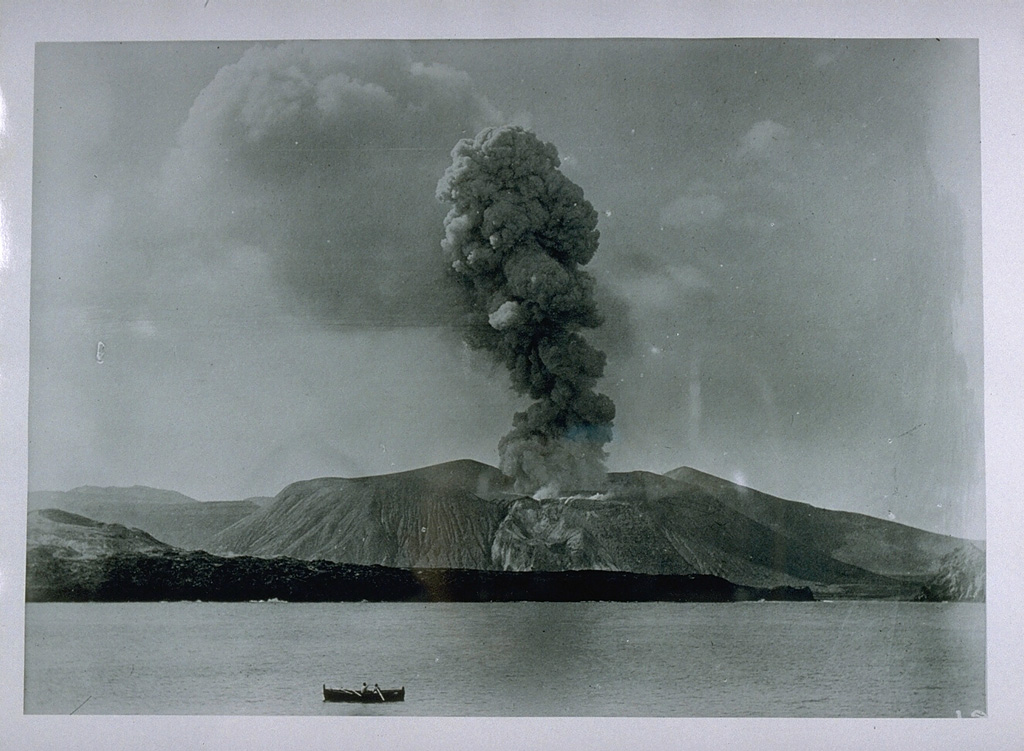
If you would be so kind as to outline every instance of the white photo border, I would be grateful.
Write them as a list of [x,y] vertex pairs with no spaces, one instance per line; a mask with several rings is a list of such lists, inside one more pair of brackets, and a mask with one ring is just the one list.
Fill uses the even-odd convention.
[[[1022,158],[1024,91],[1024,1],[957,2],[716,0],[565,2],[534,0],[353,1],[332,5],[311,0],[157,0],[145,4],[114,0],[5,0],[0,17],[0,428],[0,725],[5,748],[126,749],[233,748],[326,749],[357,745],[366,748],[736,748],[1011,748],[1020,737],[1022,655],[1016,635],[1022,633],[1020,537],[1024,521],[1016,490],[1024,485],[1018,450],[1023,424],[1019,383],[1024,364],[1020,285],[1024,268],[1016,240],[1022,236]],[[354,38],[397,39],[621,37],[768,37],[978,38],[981,66],[987,557],[987,717],[979,720],[897,720],[502,718],[363,718],[102,716],[46,717],[23,715],[24,601],[33,63],[36,42],[304,39]]]

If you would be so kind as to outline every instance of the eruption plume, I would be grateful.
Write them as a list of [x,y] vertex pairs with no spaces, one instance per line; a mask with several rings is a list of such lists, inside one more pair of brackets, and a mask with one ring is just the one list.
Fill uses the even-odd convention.
[[579,187],[560,172],[557,149],[518,126],[485,129],[473,139],[461,139],[452,152],[452,163],[438,184],[437,197],[452,204],[445,221],[445,237],[441,245],[466,302],[465,337],[469,346],[486,351],[508,368],[513,388],[536,401],[514,417],[512,430],[499,442],[500,468],[514,480],[518,492],[554,495],[561,491],[598,489],[605,482],[604,446],[611,438],[615,408],[610,398],[593,390],[603,373],[606,356],[587,342],[579,331],[601,325],[593,294],[594,278],[581,267],[590,261],[598,246],[597,214]]

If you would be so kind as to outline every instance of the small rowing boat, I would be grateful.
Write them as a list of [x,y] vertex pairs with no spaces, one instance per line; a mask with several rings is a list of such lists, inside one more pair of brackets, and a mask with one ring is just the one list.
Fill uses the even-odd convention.
[[404,701],[405,693],[404,687],[397,689],[382,689],[376,686],[363,689],[341,689],[328,688],[324,683],[323,690],[324,702],[350,702],[373,703]]

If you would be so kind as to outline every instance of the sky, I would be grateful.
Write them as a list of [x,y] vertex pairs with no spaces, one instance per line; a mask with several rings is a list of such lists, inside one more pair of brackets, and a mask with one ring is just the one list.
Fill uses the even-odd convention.
[[144,484],[212,501],[275,494],[290,482],[320,476],[361,476],[469,457],[496,465],[498,442],[525,401],[511,390],[506,372],[460,341],[440,248],[446,207],[434,195],[455,143],[490,125],[519,124],[556,146],[563,170],[599,212],[600,245],[589,267],[606,323],[587,337],[608,356],[600,388],[617,404],[608,469],[658,471],[687,465],[776,495],[974,538],[984,537],[978,44],[967,40],[722,40],[45,44],[36,47],[29,433],[29,490]]

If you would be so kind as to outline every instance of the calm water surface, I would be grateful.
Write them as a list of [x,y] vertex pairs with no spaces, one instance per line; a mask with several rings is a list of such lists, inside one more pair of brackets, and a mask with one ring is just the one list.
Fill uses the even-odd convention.
[[[349,604],[232,603],[28,604],[26,612],[25,712],[29,713],[128,714],[630,716],[950,717],[985,709],[985,605],[886,602],[708,604],[642,603]],[[352,687],[365,681],[387,687],[406,686],[406,702],[380,706],[322,703],[321,684]]]

